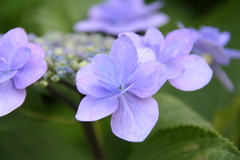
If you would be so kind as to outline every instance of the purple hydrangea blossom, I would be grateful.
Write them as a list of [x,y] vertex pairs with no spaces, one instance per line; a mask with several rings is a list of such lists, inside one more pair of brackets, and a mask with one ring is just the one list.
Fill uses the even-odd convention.
[[[193,34],[190,29],[181,29],[175,30],[169,33],[165,38],[159,30],[151,26],[143,37],[136,34],[132,32],[124,32],[124,34],[128,35],[132,40],[135,45],[138,49],[138,53],[139,57],[143,57],[148,60],[153,59],[155,54],[156,60],[168,66],[169,70],[170,70],[170,74],[168,78],[170,84],[178,89],[185,91],[191,91],[199,89],[203,87],[208,84],[212,76],[212,71],[211,69],[204,59],[197,55],[189,55],[192,49],[194,43],[194,39]],[[146,48],[150,49],[154,52],[143,52]]]
[[88,20],[84,20],[79,22],[74,25],[74,30],[81,32],[94,32],[99,31],[107,33],[113,35],[117,35],[122,32],[129,31],[137,32],[138,31],[144,31],[151,26],[160,27],[166,24],[169,18],[166,14],[156,11],[164,5],[160,1],[156,2],[146,5],[143,0],[107,0],[91,7],[88,14],[89,18]]
[[166,82],[169,72],[165,65],[156,61],[152,61],[142,62],[138,60],[136,49],[130,38],[125,35],[121,35],[114,43],[110,52],[110,55],[102,54],[97,55],[93,58],[92,62],[79,70],[77,74],[77,87],[80,92],[87,95],[81,102],[76,115],[76,119],[80,121],[95,121],[112,114],[111,125],[112,130],[115,135],[125,140],[135,142],[143,141],[148,135],[154,126],[158,118],[159,113],[158,110],[158,104],[151,96],[156,93],[165,82]]
[[21,28],[16,28],[11,30],[4,34],[0,41],[0,116],[4,116],[20,106],[23,102],[25,98],[26,94],[25,88],[30,85],[36,81],[45,73],[47,69],[47,65],[44,59],[45,54],[41,47],[35,44],[28,42],[28,38],[26,32]]
[[230,33],[226,31],[224,32],[220,32],[218,28],[207,26],[204,26],[200,27],[199,31],[192,29],[192,30],[195,34],[195,43],[193,48],[193,52],[200,55],[204,57],[208,57],[208,61],[211,68],[213,69],[214,73],[220,81],[226,88],[228,90],[231,92],[234,90],[233,84],[224,72],[219,66],[220,65],[229,65],[231,57],[232,58],[240,58],[240,50],[237,50],[228,48],[224,48],[224,47],[228,42],[230,39]]

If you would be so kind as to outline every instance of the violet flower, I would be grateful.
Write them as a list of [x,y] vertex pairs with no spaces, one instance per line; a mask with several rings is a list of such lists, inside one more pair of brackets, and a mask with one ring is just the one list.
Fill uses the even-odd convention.
[[16,28],[11,30],[4,34],[0,41],[0,116],[4,116],[20,106],[24,101],[26,94],[25,88],[35,82],[45,73],[47,69],[47,65],[44,59],[44,52],[38,45],[28,42],[28,38],[26,32],[21,28]]
[[[148,60],[154,58],[153,53],[156,57],[156,60],[168,66],[170,70],[170,74],[168,78],[170,84],[178,89],[185,91],[191,91],[199,89],[203,87],[208,84],[212,76],[212,71],[204,59],[197,55],[188,55],[192,49],[194,43],[194,39],[191,30],[187,29],[181,29],[175,30],[171,32],[167,35],[165,39],[161,32],[157,29],[152,27],[147,30],[147,32],[143,37],[136,34],[132,32],[125,32],[124,34],[128,35],[132,40],[135,45],[138,49],[138,53],[139,57],[143,57]],[[142,50],[146,50],[146,48],[150,49],[154,52],[142,52]]]
[[219,65],[229,65],[231,57],[232,58],[240,58],[240,50],[237,50],[228,48],[224,48],[224,47],[228,42],[230,39],[230,33],[226,31],[224,32],[220,32],[218,28],[207,26],[203,26],[201,27],[200,27],[199,31],[192,29],[192,30],[195,34],[195,42],[194,47],[192,52],[193,52],[200,55],[205,58],[208,62],[211,68],[213,69],[214,73],[223,85],[228,91],[232,92],[234,91],[234,87],[231,81],[220,67]]
[[134,31],[132,32],[144,31],[151,26],[160,27],[166,24],[169,19],[167,15],[156,10],[160,9],[163,5],[163,3],[159,1],[146,5],[143,0],[107,0],[99,4],[92,6],[89,10],[88,14],[89,20],[84,20],[79,22],[74,25],[74,30],[81,32],[95,32],[99,31],[107,33],[107,34],[116,35],[119,33],[126,31]]
[[91,63],[80,69],[77,74],[77,87],[80,93],[87,95],[81,102],[76,115],[76,119],[80,121],[95,121],[112,114],[111,125],[112,130],[115,135],[125,140],[135,142],[143,141],[148,135],[154,126],[158,118],[159,113],[158,110],[158,104],[151,96],[157,92],[167,79],[168,75],[168,71],[167,67],[159,62],[155,61],[139,62],[136,49],[130,38],[125,35],[121,35],[114,43],[110,52],[110,55],[103,54],[99,54],[94,57]]

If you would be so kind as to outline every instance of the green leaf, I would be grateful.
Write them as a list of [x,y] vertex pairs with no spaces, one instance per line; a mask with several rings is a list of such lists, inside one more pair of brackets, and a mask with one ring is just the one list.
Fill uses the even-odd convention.
[[157,101],[159,106],[160,112],[160,116],[156,126],[155,126],[154,130],[156,130],[160,128],[164,128],[177,126],[182,125],[193,125],[200,126],[205,128],[212,129],[212,125],[207,121],[203,118],[190,107],[181,100],[169,94],[160,92],[153,96]]
[[61,103],[52,97],[45,97],[44,102],[42,95],[35,89],[31,87],[28,90],[27,97],[23,105],[16,110],[7,115],[0,118],[0,151],[1,159],[12,160],[70,160],[68,159],[75,160],[81,159],[92,160],[93,156],[87,143],[81,124],[74,119],[75,113],[69,108],[67,108],[65,104]]
[[77,144],[74,145],[67,140],[67,138],[63,137],[62,134],[55,131],[51,128],[45,124],[35,124],[34,126],[28,127],[21,129],[13,131],[0,132],[0,151],[1,159],[14,160],[61,160],[70,160],[68,159],[75,160],[82,159],[91,160],[91,154],[86,152],[83,145],[82,147],[77,147]]
[[139,145],[139,146],[130,156],[127,160],[227,160],[240,160],[240,154],[234,146],[227,140],[223,138],[216,133],[212,131],[206,130],[202,128],[193,126],[179,126],[179,127],[164,129],[160,130],[152,137]]
[[240,96],[237,96],[229,106],[218,111],[215,115],[213,120],[213,124],[216,129],[217,130],[224,136],[229,138],[236,146],[240,147],[240,124],[239,126],[240,118]]

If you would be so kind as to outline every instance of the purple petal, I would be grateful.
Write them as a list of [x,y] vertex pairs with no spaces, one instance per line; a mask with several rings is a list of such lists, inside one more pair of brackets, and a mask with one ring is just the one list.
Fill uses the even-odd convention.
[[194,51],[195,49],[197,53],[204,54],[210,54],[216,62],[222,65],[228,65],[230,62],[230,58],[225,51],[223,47],[219,45],[212,41],[205,38],[198,38],[195,42],[195,46]]
[[129,22],[120,26],[115,26],[117,25],[111,26],[107,26],[109,27],[105,29],[105,33],[107,30],[107,33],[111,34],[115,34],[113,35],[123,32],[136,32],[145,31],[150,27],[160,27],[164,25],[169,22],[169,18],[166,14],[162,13],[158,12],[160,13],[155,13],[150,15],[141,17],[131,20],[131,22]]
[[119,97],[119,101],[117,110],[113,113],[111,120],[111,127],[114,134],[119,137],[125,140],[133,142],[140,142],[144,140],[149,134],[156,123],[158,119],[159,112],[158,109],[158,105],[156,101],[151,97],[142,99],[130,93],[125,93],[123,96]]
[[220,33],[219,28],[208,26],[201,26],[199,30],[200,37],[201,36],[204,38],[206,38],[212,41],[217,43],[218,45],[219,43],[219,38],[221,34]]
[[87,95],[87,92],[82,89],[81,84],[81,77],[84,77],[82,78],[86,77],[84,74],[93,72],[91,70],[91,64],[87,64],[87,65],[83,67],[77,72],[76,79],[77,82],[76,83],[77,88],[80,93]]
[[14,71],[9,72],[3,73],[5,72],[0,72],[0,83],[2,83],[10,79],[15,75],[16,75],[17,71],[16,70]]
[[[92,64],[91,62],[92,68],[92,72],[97,75],[99,76],[99,80],[112,86],[114,86],[118,88],[121,80],[120,79],[118,66],[116,65],[114,61],[109,55],[103,54],[97,54],[92,60]],[[116,88],[109,88],[114,90]]]
[[107,98],[95,98],[90,96],[86,96],[81,102],[78,109],[76,116],[76,119],[80,121],[95,121],[105,117],[111,114],[116,110],[118,105],[118,101],[117,98],[105,97]]
[[83,94],[87,95],[88,93],[82,89],[81,84],[82,86],[81,82],[81,78],[86,78],[86,75],[84,74],[92,73],[91,64],[87,64],[87,65],[81,68],[77,73],[76,80],[77,80],[76,85],[79,92]]
[[161,32],[157,29],[153,27],[150,27],[147,31],[144,37],[144,46],[149,47],[158,55],[156,56],[161,56],[159,55],[162,50],[163,50],[165,45],[165,41],[164,37]]
[[47,65],[45,60],[40,56],[36,54],[31,54],[29,57],[28,61],[26,63],[22,68],[18,70],[18,72],[13,78],[16,88],[21,89],[25,88],[35,82],[42,77],[44,73],[45,73],[47,69]]
[[117,36],[119,37],[123,34],[124,34],[130,38],[137,49],[145,46],[143,46],[142,38],[144,37],[142,37],[137,34],[133,32],[125,32],[121,33]]
[[22,67],[27,61],[30,55],[31,50],[29,48],[25,47],[21,47],[19,50],[18,49],[14,55],[14,57],[12,57],[11,66],[10,68],[13,70],[16,70]]
[[74,30],[78,32],[94,32],[103,31],[107,24],[105,22],[97,20],[84,20],[82,21],[81,21],[75,24],[74,26]]
[[220,82],[229,92],[233,92],[234,91],[234,87],[231,81],[226,74],[219,66],[218,64],[214,63],[213,62],[210,66],[212,69],[214,73],[214,74]]
[[222,32],[219,37],[219,44],[223,46],[224,46],[229,42],[231,35],[229,32],[225,31],[226,32]]
[[154,60],[152,61],[156,60],[156,56],[152,49],[151,49],[148,47],[143,47],[138,49],[137,48],[138,58],[138,63],[141,63],[139,62],[143,63],[150,60]]
[[101,76],[93,73],[92,70],[92,63],[82,68],[78,71],[76,79],[77,79],[77,88],[81,93],[86,95],[90,95],[94,97],[101,98],[106,96],[112,93],[112,91],[107,87],[110,87],[101,81]]
[[142,98],[146,98],[151,96],[157,92],[166,81],[168,77],[169,73],[167,66],[159,62],[155,61],[148,61],[144,63],[143,62],[129,83],[132,86],[130,86],[128,91],[135,94],[140,97]]
[[1,45],[1,40],[0,43],[0,57],[4,58],[6,61],[8,59],[8,55],[9,53],[5,48],[5,47]]
[[14,54],[18,49],[22,47],[26,47],[28,43],[28,38],[26,33],[24,29],[20,28],[17,28],[9,30],[6,34],[4,34],[1,40],[0,46],[4,46],[10,53],[7,54]]
[[10,80],[3,83],[0,83],[0,116],[3,116],[11,112],[20,106],[24,101],[26,96],[26,92],[25,89],[17,89],[14,85],[12,80]]
[[240,50],[230,49],[231,48],[226,48],[224,49],[228,56],[231,58],[235,59],[240,58]]
[[119,75],[122,76],[123,81],[124,80],[128,78],[134,71],[136,68],[138,62],[137,51],[133,43],[130,38],[123,34],[114,42],[112,48],[110,52],[110,56],[115,60],[115,62],[118,66],[120,72]]
[[204,59],[197,55],[188,55],[190,56],[186,56],[183,58],[176,60],[177,65],[175,66],[181,66],[185,68],[185,71],[183,75],[177,78],[169,80],[170,84],[178,89],[185,91],[192,91],[200,89],[206,85],[208,84],[212,77],[212,71],[211,69]]
[[33,43],[28,43],[28,48],[30,48],[31,52],[31,54],[37,54],[41,56],[43,59],[45,57],[45,53],[43,49],[38,45]]
[[158,56],[158,61],[165,63],[166,62],[171,59],[174,59],[175,57],[188,55],[191,52],[194,42],[193,32],[189,29],[179,29],[171,32],[166,36],[165,47],[165,48],[161,56]]
[[184,74],[185,70],[185,68],[183,67],[176,66],[178,67],[174,66],[169,68],[170,69],[170,73],[168,79],[172,79],[177,78],[182,75]]
[[108,85],[106,85],[99,80],[100,79],[97,75],[90,72],[91,73],[87,73],[81,74],[80,72],[77,76],[77,82],[78,90],[82,93],[88,95],[90,95],[94,97],[99,98],[105,97],[111,94],[112,92],[113,91],[108,88]]
[[6,60],[2,57],[0,57],[0,72],[4,72],[7,71],[7,64]]

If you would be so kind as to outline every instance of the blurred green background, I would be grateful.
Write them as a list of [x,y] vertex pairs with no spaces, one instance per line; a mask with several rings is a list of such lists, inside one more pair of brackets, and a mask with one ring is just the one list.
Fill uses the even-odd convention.
[[[75,113],[59,101],[44,90],[34,86],[29,88],[27,98],[23,106],[6,116],[0,118],[0,153],[1,157],[8,157],[5,159],[14,159],[13,152],[18,153],[18,159],[36,159],[35,155],[43,155],[43,157],[37,159],[91,159],[89,148],[85,147],[86,141],[79,123],[74,119]],[[87,11],[90,6],[101,1],[101,0],[0,0],[0,33],[4,33],[13,28],[18,27],[23,27],[28,33],[32,32],[40,36],[49,31],[60,31],[68,33],[73,32],[72,28],[73,24],[80,20],[87,18]],[[230,139],[234,144],[240,148],[240,64],[240,60],[232,60],[231,65],[222,67],[232,81],[235,87],[235,93],[230,93],[225,90],[214,76],[211,81],[207,86],[200,90],[192,92],[185,92],[177,90],[167,83],[163,87],[156,96],[162,93],[167,93],[175,97],[185,104],[190,107],[207,120],[224,136]],[[176,22],[180,21],[187,27],[192,27],[197,29],[202,25],[208,25],[220,28],[221,31],[230,31],[232,35],[230,42],[226,46],[230,48],[240,49],[240,8],[240,1],[232,0],[199,0],[195,1],[189,0],[165,0],[165,6],[160,10],[170,16],[170,22],[159,30],[165,35],[172,30],[177,29]],[[97,122],[96,126],[101,138],[105,139],[103,143],[107,148],[110,159],[125,159],[135,144],[130,144],[114,136],[111,132],[109,123],[110,117]],[[65,88],[59,89],[74,96],[72,92]],[[40,151],[34,144],[45,146]],[[28,150],[31,152],[27,157],[22,150]],[[146,0],[147,4],[153,0]],[[78,103],[78,97],[74,100]],[[54,148],[58,150],[56,154]],[[46,152],[43,154],[38,152]]]

